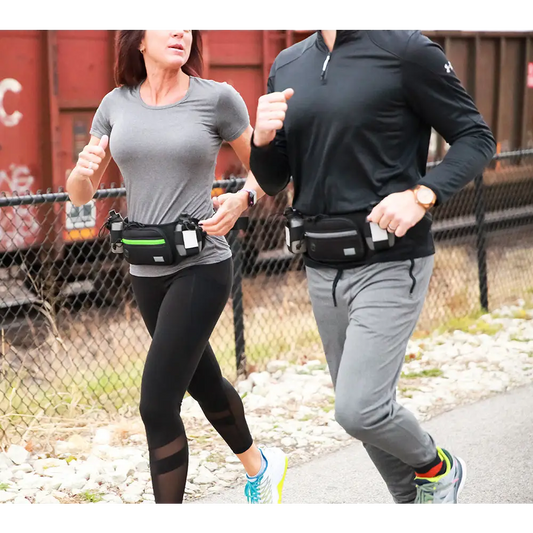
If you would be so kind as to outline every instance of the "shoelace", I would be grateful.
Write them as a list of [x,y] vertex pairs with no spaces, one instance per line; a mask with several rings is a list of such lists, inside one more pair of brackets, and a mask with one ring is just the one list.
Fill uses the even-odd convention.
[[264,476],[260,475],[256,479],[252,481],[248,481],[245,488],[245,494],[247,498],[249,503],[255,504],[260,503],[261,499],[261,482]]
[[453,488],[456,481],[449,483],[442,484],[444,483],[438,481],[433,483],[427,483],[420,485],[417,484],[417,496],[416,500],[420,503],[428,503],[433,501],[437,491],[446,491]]
[[270,479],[262,474],[252,481],[248,481],[244,491],[249,503],[256,504],[266,504],[271,503],[272,497]]

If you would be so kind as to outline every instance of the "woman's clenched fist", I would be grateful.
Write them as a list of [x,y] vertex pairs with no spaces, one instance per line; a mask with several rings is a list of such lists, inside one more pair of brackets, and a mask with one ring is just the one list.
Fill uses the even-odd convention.
[[86,145],[80,154],[74,171],[78,175],[86,177],[91,177],[98,168],[106,155],[106,150],[109,140],[108,136],[103,135],[98,145]]

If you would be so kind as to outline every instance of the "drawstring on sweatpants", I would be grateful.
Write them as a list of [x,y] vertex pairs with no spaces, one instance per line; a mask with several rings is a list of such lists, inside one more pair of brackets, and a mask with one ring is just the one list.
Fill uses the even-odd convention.
[[414,265],[415,267],[414,259],[411,258],[410,263],[409,275],[412,281],[412,284],[410,290],[410,294],[412,294],[414,290],[416,283],[416,279],[413,273]]
[[334,306],[337,307],[336,294],[336,288],[338,283],[342,276],[342,272],[344,272],[340,269],[339,269],[334,280],[332,290],[332,294],[333,298]]

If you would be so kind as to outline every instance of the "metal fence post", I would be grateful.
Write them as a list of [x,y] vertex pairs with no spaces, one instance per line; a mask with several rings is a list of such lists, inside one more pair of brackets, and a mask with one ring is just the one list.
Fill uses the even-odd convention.
[[480,296],[480,305],[483,310],[488,311],[488,286],[487,269],[486,246],[486,235],[485,216],[483,175],[483,173],[475,178],[474,183],[474,204],[476,224],[476,243],[478,267],[478,273]]
[[234,332],[236,359],[236,368],[238,377],[246,373],[245,341],[244,334],[243,292],[242,287],[242,245],[238,235],[238,231],[234,230],[228,234],[228,241],[231,247],[233,257],[234,271],[233,282],[231,292],[233,314]]

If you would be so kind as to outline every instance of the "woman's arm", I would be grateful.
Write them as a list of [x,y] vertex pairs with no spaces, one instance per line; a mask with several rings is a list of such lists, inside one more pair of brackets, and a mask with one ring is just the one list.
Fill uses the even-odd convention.
[[[250,169],[251,139],[253,132],[251,124],[246,131],[238,138],[230,143],[240,160],[248,171],[248,174],[243,189],[250,190],[254,190],[256,193],[256,199],[258,200],[264,196],[265,192],[260,187],[256,179]],[[248,194],[242,190],[235,193],[242,197],[246,209],[248,206]]]
[[66,188],[72,203],[76,206],[80,206],[86,204],[92,199],[100,183],[102,177],[111,159],[111,154],[105,151],[108,145],[108,138],[105,134],[101,139],[92,135],[88,145],[86,145],[80,154],[76,165],[67,179]]
[[[235,193],[226,193],[221,195],[214,199],[214,205],[219,209],[212,218],[201,222],[203,229],[210,235],[225,235],[231,230],[242,213],[249,207],[248,200],[248,193],[242,190]],[[236,139],[230,142],[230,144],[236,153],[243,165],[248,169],[250,164],[251,138],[253,131],[252,127],[248,125],[248,128]],[[257,195],[257,200],[265,195],[264,191],[260,188],[253,174],[249,171],[247,178],[244,185],[244,189],[255,190]]]

